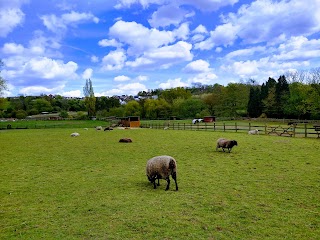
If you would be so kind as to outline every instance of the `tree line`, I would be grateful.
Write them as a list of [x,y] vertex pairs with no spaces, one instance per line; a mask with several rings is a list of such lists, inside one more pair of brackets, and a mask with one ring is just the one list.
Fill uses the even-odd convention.
[[59,113],[61,117],[67,117],[70,111],[77,112],[76,118],[86,119],[94,116],[101,118],[114,116],[118,117],[131,116],[139,116],[144,119],[168,119],[173,116],[179,119],[192,118],[201,118],[205,116],[230,117],[259,117],[305,119],[320,119],[320,68],[307,71],[293,72],[281,76],[277,79],[270,78],[260,86],[253,78],[241,83],[230,83],[226,86],[218,84],[210,85],[195,84],[191,87],[179,87],[165,90],[159,89],[138,92],[138,98],[129,95],[124,99],[117,96],[110,97],[104,96],[95,98],[91,80],[87,79],[83,90],[85,98],[66,98],[60,95],[22,96],[11,98],[0,98],[0,117],[26,118],[26,116],[38,114],[44,112],[54,112]]

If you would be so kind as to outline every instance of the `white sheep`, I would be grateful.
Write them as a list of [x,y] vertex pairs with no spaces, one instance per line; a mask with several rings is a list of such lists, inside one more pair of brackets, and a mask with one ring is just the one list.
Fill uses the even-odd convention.
[[257,129],[253,130],[248,131],[248,134],[253,135],[258,135],[259,134],[259,130]]
[[170,184],[170,175],[171,175],[175,182],[176,188],[176,190],[178,190],[177,179],[177,165],[176,161],[173,157],[165,155],[161,156],[157,156],[152,158],[147,161],[146,170],[146,174],[149,181],[154,184],[154,189],[156,189],[156,181],[158,178],[158,186],[160,185],[159,180],[160,179],[164,179],[167,181],[166,192],[169,188]]
[[98,126],[97,125],[96,130],[102,130],[102,126]]
[[76,137],[80,136],[80,134],[76,132],[73,133],[72,132],[70,136],[72,137]]

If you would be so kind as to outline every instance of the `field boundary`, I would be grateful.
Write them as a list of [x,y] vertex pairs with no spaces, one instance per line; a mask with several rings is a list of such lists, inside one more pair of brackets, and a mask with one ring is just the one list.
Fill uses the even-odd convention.
[[295,137],[314,138],[318,138],[320,139],[319,135],[314,126],[310,126],[310,124],[304,123],[297,125],[298,124],[286,125],[271,125],[267,124],[261,125],[254,125],[250,123],[247,124],[243,123],[240,124],[236,122],[234,124],[224,123],[198,123],[194,124],[184,123],[172,123],[167,122],[163,123],[142,123],[141,126],[143,128],[148,128],[170,130],[184,130],[207,131],[235,132],[243,133],[247,133],[251,130],[257,129],[259,133],[257,134],[272,135],[286,137]]

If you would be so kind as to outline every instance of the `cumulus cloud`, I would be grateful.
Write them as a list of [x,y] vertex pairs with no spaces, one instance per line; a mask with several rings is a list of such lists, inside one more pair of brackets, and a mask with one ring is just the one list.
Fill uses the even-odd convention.
[[127,51],[129,55],[141,55],[145,51],[161,46],[166,45],[174,41],[174,36],[172,32],[168,31],[160,31],[154,28],[150,29],[147,28],[142,25],[135,22],[126,22],[121,20],[116,22],[113,26],[110,27],[109,31],[109,35],[113,38],[117,39],[120,42],[129,45],[129,47]]
[[25,17],[25,14],[18,8],[0,8],[0,37],[5,37],[11,32],[18,26],[21,26],[24,21]]
[[192,62],[186,65],[185,69],[184,67],[184,72],[189,73],[201,73],[210,72],[212,70],[209,66],[211,65],[208,62],[201,59]]
[[93,73],[93,69],[89,68],[88,68],[83,72],[82,77],[84,79],[90,79],[91,78]]
[[129,61],[125,64],[130,67],[137,68],[145,67],[148,68],[154,68],[156,67],[167,68],[173,65],[173,64],[185,61],[189,61],[193,59],[193,54],[191,53],[192,45],[184,41],[180,41],[175,44],[158,48],[156,48],[144,53],[142,57],[135,59],[135,61]]
[[99,21],[100,20],[91,13],[81,13],[73,11],[69,12],[71,13],[67,13],[63,14],[59,17],[53,14],[40,16],[40,18],[43,22],[44,26],[49,30],[55,33],[60,34],[64,34],[69,26],[76,26],[79,24],[87,22],[91,22],[98,23]]
[[168,79],[167,82],[161,83],[159,84],[159,88],[166,89],[174,88],[179,87],[187,87],[188,85],[188,84],[182,81],[181,82],[181,78],[177,78],[175,79]]
[[124,51],[122,50],[115,50],[117,51],[113,51],[109,52],[109,54],[103,57],[102,62],[102,69],[108,71],[114,70],[118,70],[122,69],[126,60],[126,56]]
[[185,18],[191,16],[190,12],[186,12],[188,11],[182,9],[178,6],[175,4],[171,4],[167,5],[164,5],[158,8],[158,10],[153,13],[151,19],[147,20],[152,27],[156,28],[160,27],[164,27],[172,25],[178,26]]
[[122,47],[122,44],[118,42],[114,39],[108,40],[110,39],[102,39],[104,40],[100,40],[98,43],[99,46],[104,47],[114,47],[119,48],[117,47]]
[[147,90],[146,86],[140,83],[131,83],[127,84],[120,84],[115,87],[117,88],[113,88],[109,90],[102,92],[96,95],[106,96],[123,95],[123,94],[132,95],[132,96],[137,95],[138,92],[143,91],[147,91]]
[[123,82],[131,80],[130,77],[123,75],[119,75],[121,76],[116,76],[114,79],[114,81]]

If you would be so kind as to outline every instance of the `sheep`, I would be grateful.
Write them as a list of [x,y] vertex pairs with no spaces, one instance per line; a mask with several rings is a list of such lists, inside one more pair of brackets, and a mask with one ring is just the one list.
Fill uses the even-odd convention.
[[253,130],[248,131],[248,134],[252,135],[256,135],[259,134],[259,130],[257,129]]
[[103,130],[106,131],[110,131],[114,129],[111,127],[107,127]]
[[84,130],[88,130],[88,128],[84,128]]
[[149,181],[154,184],[154,189],[156,189],[156,180],[158,179],[158,183],[157,185],[160,186],[159,179],[164,179],[167,181],[166,192],[169,188],[170,184],[170,175],[171,175],[175,182],[176,187],[176,191],[178,191],[177,176],[177,165],[176,161],[173,157],[165,155],[161,156],[157,156],[152,158],[147,161],[146,170],[146,174]]
[[235,140],[228,140],[224,138],[219,138],[217,141],[216,152],[220,147],[224,150],[222,151],[226,151],[223,149],[227,148],[229,153],[230,153],[232,148],[234,147],[232,146],[237,146],[237,141]]
[[123,138],[119,140],[119,142],[130,143],[132,142],[132,139],[128,138]]
[[102,126],[98,126],[94,129],[98,130],[102,130]]
[[76,132],[73,133],[69,136],[73,137],[77,137],[81,135],[80,134]]

